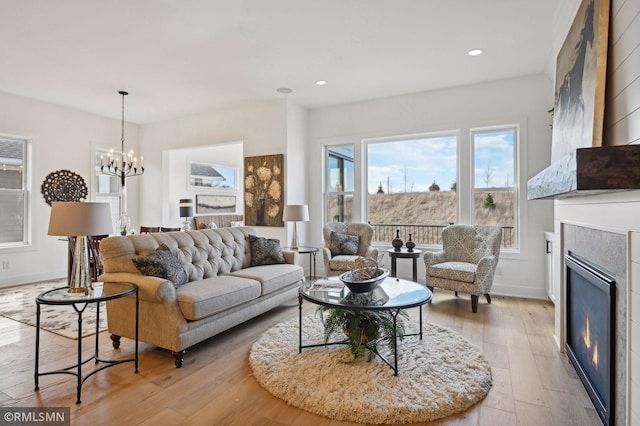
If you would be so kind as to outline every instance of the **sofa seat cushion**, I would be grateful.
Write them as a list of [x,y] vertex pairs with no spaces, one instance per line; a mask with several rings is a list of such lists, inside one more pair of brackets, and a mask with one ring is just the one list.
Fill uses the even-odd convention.
[[353,268],[355,261],[361,256],[357,255],[339,255],[332,257],[329,261],[329,266],[331,270],[336,271],[349,271]]
[[261,286],[258,281],[246,278],[228,275],[223,275],[216,277],[190,282],[178,288],[176,292],[179,306],[182,313],[187,320],[198,320],[225,310],[257,298],[260,296]]
[[471,283],[475,282],[476,270],[476,264],[464,262],[445,262],[437,264],[428,267],[428,275],[434,277],[446,279]]
[[232,272],[230,275],[255,280],[260,282],[262,287],[262,295],[265,295],[300,281],[304,276],[303,268],[297,265],[285,264],[276,264],[274,265],[256,266],[247,268]]

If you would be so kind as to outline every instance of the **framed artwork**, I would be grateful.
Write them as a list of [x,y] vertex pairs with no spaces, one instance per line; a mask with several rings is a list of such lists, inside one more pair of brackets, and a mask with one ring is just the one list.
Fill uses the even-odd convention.
[[575,149],[602,145],[603,126],[609,16],[609,0],[583,0],[557,58],[554,107],[553,111],[552,162],[557,161]]
[[244,204],[245,224],[251,226],[274,226],[281,227],[285,225],[282,219],[283,207],[283,154],[251,157],[245,157],[244,170]]
[[197,190],[204,189],[227,190],[238,190],[237,182],[238,172],[237,168],[206,163],[193,161],[189,161],[188,188]]
[[196,194],[196,214],[205,214],[228,213],[236,213],[236,195],[223,195],[201,194]]

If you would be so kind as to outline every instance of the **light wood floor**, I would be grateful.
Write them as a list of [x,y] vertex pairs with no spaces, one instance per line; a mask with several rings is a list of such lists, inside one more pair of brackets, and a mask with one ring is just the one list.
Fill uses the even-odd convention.
[[[0,316],[0,406],[71,406],[72,425],[90,425],[347,425],[352,423],[333,421],[290,406],[269,394],[253,379],[248,362],[248,354],[252,343],[267,329],[281,321],[297,317],[297,299],[287,304],[187,350],[184,367],[176,370],[169,352],[144,344],[140,346],[140,374],[134,374],[132,363],[119,365],[98,373],[84,383],[81,404],[75,405],[75,377],[66,375],[40,377],[40,392],[34,392],[34,363],[35,329]],[[456,330],[481,349],[491,364],[494,383],[488,395],[482,402],[463,413],[429,424],[438,425],[597,425],[601,423],[569,362],[556,348],[553,337],[553,306],[547,302],[514,298],[494,297],[491,306],[481,300],[478,314],[472,314],[468,297],[455,298],[452,293],[436,290],[434,302],[423,309],[425,320]],[[68,366],[76,358],[76,341],[43,331],[41,335],[41,371]],[[101,334],[101,355],[108,358],[113,353],[107,333]],[[123,344],[117,356],[127,356],[133,352],[133,343],[123,338]],[[93,349],[93,338],[84,338],[83,345],[89,355]],[[314,313],[313,304],[304,303],[306,313]]]

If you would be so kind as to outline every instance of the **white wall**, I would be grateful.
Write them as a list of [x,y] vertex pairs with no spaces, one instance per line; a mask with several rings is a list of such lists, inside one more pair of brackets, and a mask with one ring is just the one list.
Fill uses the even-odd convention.
[[[522,206],[521,214],[522,232],[521,254],[516,255],[502,254],[499,266],[501,274],[496,276],[492,293],[531,297],[545,298],[544,267],[544,231],[553,230],[553,203],[549,201],[526,201],[526,181],[549,164],[550,156],[551,120],[547,111],[553,104],[551,81],[545,74],[436,91],[406,95],[312,110],[309,114],[309,150],[308,165],[310,184],[309,200],[312,218],[311,241],[318,246],[322,245],[322,216],[323,164],[322,160],[323,144],[355,143],[357,159],[360,151],[360,141],[364,138],[411,134],[445,130],[461,129],[461,139],[468,139],[470,127],[521,122],[521,178],[519,184]],[[410,262],[398,262],[399,276],[411,277]],[[418,275],[424,280],[424,264],[420,260]],[[360,164],[356,160],[356,188],[360,185],[358,180]],[[357,204],[354,208],[357,221],[361,219]]]
[[[121,120],[107,118],[10,94],[0,92],[0,132],[29,138],[32,146],[31,200],[32,210],[32,245],[25,248],[0,250],[0,259],[9,262],[9,269],[0,270],[0,286],[5,286],[67,276],[67,245],[57,237],[47,235],[50,211],[41,193],[41,184],[49,173],[65,169],[78,174],[84,178],[92,198],[91,180],[93,160],[93,150],[97,147],[120,149],[121,129]],[[138,211],[138,178],[128,179],[128,213],[136,222]],[[126,150],[133,149],[138,153],[138,125],[126,124],[125,129]],[[114,111],[120,111],[120,99],[114,93]]]
[[[164,217],[169,219],[172,202],[170,191],[163,184],[167,175],[169,164],[163,160],[163,151],[172,150],[189,147],[198,147],[228,143],[234,141],[243,141],[244,156],[252,156],[276,154],[285,154],[285,180],[289,182],[287,139],[287,102],[283,100],[245,102],[222,109],[214,109],[172,120],[144,125],[141,129],[140,142],[141,148],[145,155],[146,172],[140,188],[140,223],[160,223]],[[287,241],[287,227],[255,227],[259,235]],[[285,194],[289,190],[285,186]]]
[[[307,110],[296,105],[289,103],[287,109],[287,150],[285,158],[286,167],[286,193],[285,204],[308,204],[309,194],[309,171],[307,167],[308,149],[308,142],[307,138],[308,132]],[[300,222],[296,224],[298,231],[298,242],[300,246],[309,245],[308,232],[310,226],[310,222]],[[284,223],[288,230],[289,239],[282,242],[282,246],[289,246],[291,242],[291,238],[293,226],[291,223]]]

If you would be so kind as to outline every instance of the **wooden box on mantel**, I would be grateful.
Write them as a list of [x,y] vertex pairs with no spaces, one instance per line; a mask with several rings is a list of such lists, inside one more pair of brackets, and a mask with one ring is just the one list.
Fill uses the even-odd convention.
[[580,148],[566,155],[539,173],[528,181],[528,199],[557,199],[598,194],[603,193],[624,190],[640,189],[640,145],[624,145],[587,148]]

